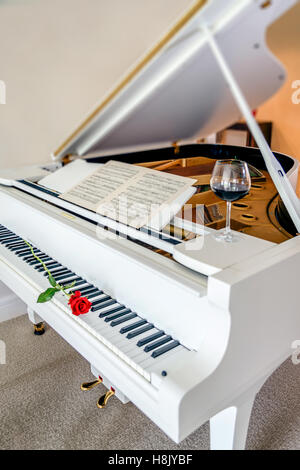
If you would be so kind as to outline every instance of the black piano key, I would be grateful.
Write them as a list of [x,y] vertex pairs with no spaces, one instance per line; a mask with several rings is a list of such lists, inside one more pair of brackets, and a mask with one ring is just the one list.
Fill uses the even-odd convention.
[[172,337],[168,335],[162,338],[157,341],[146,346],[145,345],[144,351],[147,352],[152,351],[152,350],[157,348],[172,340]]
[[[49,260],[49,256],[48,258],[45,254],[45,256],[39,256],[39,259],[44,262],[48,260]],[[33,260],[31,261],[27,261],[27,263],[31,266],[33,266],[37,264],[34,262],[38,260]]]
[[[34,266],[38,265],[39,261],[34,258],[32,259],[27,259],[27,257],[26,257],[22,259],[26,262],[28,262],[29,265]],[[51,259],[51,258],[46,255],[41,255],[43,256],[38,255],[39,259],[40,259],[45,263],[52,260]]]
[[[53,263],[55,264],[51,266],[47,266],[47,268],[50,272],[51,274],[51,270],[58,269],[56,268],[60,268],[62,267],[61,264],[57,263]],[[45,273],[44,265],[43,267],[40,263],[40,266],[36,266],[36,270],[40,273]],[[54,270],[53,272],[55,272]]]
[[77,277],[79,278],[77,278],[70,280],[70,282],[67,281],[67,284],[73,284],[71,283],[75,282],[74,286],[72,288],[68,289],[68,293],[71,294],[76,291],[78,290],[78,289],[78,283],[80,283],[79,285],[83,285],[81,284],[87,282],[81,279],[83,278]]
[[104,308],[117,303],[114,299],[110,299],[105,302],[99,305],[95,306],[94,305],[91,309],[92,312],[97,311]]
[[[39,261],[31,254],[25,254],[27,255],[23,255],[19,256],[22,257],[24,261],[28,261],[35,260],[37,262]],[[35,252],[35,253],[38,257],[43,256],[47,257],[49,256],[42,252]]]
[[93,290],[95,289],[91,289],[87,291],[85,290],[85,286],[81,291],[82,295],[83,295],[88,298],[88,296],[90,293],[94,293],[96,290],[97,289]]
[[[36,259],[32,254],[31,252],[24,252],[18,253],[16,250],[15,254],[20,258],[23,258],[25,261],[25,258],[29,259],[30,258],[32,260],[36,260]],[[35,250],[34,253],[36,256],[41,257],[41,256],[48,257],[46,254],[38,250]]]
[[5,245],[16,242],[20,241],[20,238],[18,237],[9,236],[7,237],[2,238],[1,243],[1,244]]
[[141,326],[145,325],[148,322],[145,320],[140,320],[130,325],[124,327],[120,329],[120,333],[123,334],[128,333],[130,331],[140,327]]
[[11,236],[7,236],[5,237],[4,237],[0,240],[1,244],[5,245],[9,243],[14,243],[23,241],[18,237]]
[[119,325],[120,324],[132,319],[138,316],[136,315],[138,314],[133,313],[129,315],[113,321],[110,324],[110,326],[114,327]]
[[72,281],[69,282],[71,283],[75,281],[76,281],[73,287],[75,287],[75,288],[86,283],[86,281],[79,277],[79,278],[75,280],[74,278]]
[[163,336],[164,336],[165,333],[163,331],[159,331],[146,337],[141,340],[138,341],[137,344],[138,347],[141,347]]
[[105,318],[105,322],[109,322],[117,319],[122,317],[122,316],[126,315],[132,311],[130,309],[126,309],[122,311],[121,312],[110,315]]
[[88,285],[90,286],[87,286],[83,289],[81,291],[82,294],[86,294],[95,289],[92,285]]
[[107,296],[105,296],[98,300],[92,301],[92,305],[95,306],[100,304],[110,299],[111,299],[111,297],[106,295]]
[[[108,310],[99,314],[99,318],[103,318],[109,315],[111,315],[120,311],[124,309],[125,307],[126,306],[122,305],[120,306],[119,306],[115,308]],[[128,310],[130,311],[129,308]]]
[[[78,290],[78,285],[81,285],[86,282],[80,277],[79,276],[75,278],[74,278],[71,280],[66,282],[67,284],[71,284],[74,283],[74,285],[68,291],[68,293],[72,294],[71,293]],[[53,273],[53,277],[56,279],[55,275]]]
[[12,232],[8,230],[2,232],[0,237],[1,239],[6,237],[11,236],[17,237],[17,235]]
[[[28,255],[32,254],[32,253],[31,249],[27,248],[20,248],[17,250],[15,250],[15,254],[18,256],[22,256],[24,253],[24,256],[28,254]],[[35,248],[33,248],[33,252],[36,253],[41,253],[41,251],[39,249]]]
[[101,290],[96,290],[98,291],[92,294],[87,296],[87,297],[89,300],[103,294],[103,291]]
[[151,356],[154,358],[156,358],[175,348],[180,345],[179,341],[172,341],[164,346],[152,352]]
[[15,243],[21,243],[26,247],[28,248],[28,244],[27,246],[25,242],[24,244],[24,240],[22,240],[22,238],[14,236],[11,236],[3,238],[2,239],[1,241],[2,245],[9,245]]
[[154,328],[154,325],[152,324],[148,324],[144,326],[143,327],[133,331],[129,333],[128,333],[126,337],[129,339],[131,339],[150,330]]
[[24,248],[24,246],[19,244],[14,244],[16,245],[7,245],[6,248],[12,252],[13,252],[13,253],[21,248]]
[[21,248],[25,248],[19,245],[12,245],[10,246],[5,247],[10,251],[15,254],[15,252]]
[[[8,243],[12,243],[21,242],[25,245],[23,246],[28,246],[21,237],[19,237],[15,235],[7,235],[9,236],[2,237],[0,240],[1,243],[3,244]],[[13,241],[10,241],[11,240]]]
[[[25,254],[21,254],[17,255],[18,257],[23,259],[23,260],[27,262],[34,261],[38,261],[33,255],[31,256],[27,253]],[[47,255],[41,252],[35,252],[35,255],[42,259],[47,257]]]
[[[63,274],[69,271],[67,270],[69,269],[62,267],[61,269],[53,268],[49,269],[49,272],[54,275],[58,275]],[[44,276],[46,276],[49,274],[46,272],[45,271]]]
[[[62,266],[57,262],[53,261],[53,263],[46,264],[48,269],[51,269]],[[33,268],[39,272],[45,271],[44,270],[43,266],[38,265]]]
[[[77,277],[75,278],[79,277],[75,274],[76,273],[70,272],[67,273],[62,275],[56,276],[55,277],[56,280],[59,281],[63,280],[64,279],[72,278]],[[71,279],[70,280],[71,282]]]

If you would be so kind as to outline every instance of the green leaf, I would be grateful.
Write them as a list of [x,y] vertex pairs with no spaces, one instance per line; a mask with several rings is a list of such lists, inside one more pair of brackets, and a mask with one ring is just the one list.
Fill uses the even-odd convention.
[[49,288],[44,292],[40,294],[38,298],[37,303],[44,303],[51,300],[55,294],[58,290],[57,288]]
[[48,278],[49,282],[52,287],[56,287],[57,284],[55,280],[51,274],[49,274]]

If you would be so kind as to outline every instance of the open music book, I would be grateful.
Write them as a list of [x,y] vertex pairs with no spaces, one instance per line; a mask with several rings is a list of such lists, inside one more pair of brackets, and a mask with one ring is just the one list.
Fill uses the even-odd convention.
[[[70,166],[70,176],[74,176],[74,163],[64,167],[64,177],[68,182],[68,189],[58,196],[62,199],[135,228],[146,226],[160,231],[169,222],[196,190],[192,185],[197,181],[194,179],[168,174],[142,167],[115,161],[110,161],[103,165],[95,165],[79,181],[78,174],[74,179],[75,184],[71,187],[68,175],[68,167]],[[58,169],[56,182],[55,173],[51,175],[51,181],[42,180],[38,183],[45,185],[48,183],[52,188],[61,188],[61,176]]]
[[86,177],[90,176],[95,170],[102,166],[101,164],[93,163],[89,163],[84,160],[78,159],[60,168],[54,172],[49,174],[43,178],[38,181],[39,185],[61,194],[68,191],[75,185],[80,182]]

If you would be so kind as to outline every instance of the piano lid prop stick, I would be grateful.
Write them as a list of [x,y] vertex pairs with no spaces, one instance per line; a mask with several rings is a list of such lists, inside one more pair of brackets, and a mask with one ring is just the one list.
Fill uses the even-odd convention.
[[260,149],[268,171],[271,176],[276,187],[299,233],[300,231],[300,202],[293,188],[282,167],[273,154],[261,130],[254,117],[245,97],[223,55],[213,35],[213,32],[206,25],[202,25],[202,29],[206,35],[207,41],[229,87],[235,100],[237,105],[245,118],[250,129]]

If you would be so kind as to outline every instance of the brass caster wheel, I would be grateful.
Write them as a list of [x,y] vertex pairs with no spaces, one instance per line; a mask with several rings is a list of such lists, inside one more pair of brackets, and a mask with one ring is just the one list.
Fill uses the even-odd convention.
[[100,409],[104,409],[107,404],[108,400],[115,394],[115,391],[112,387],[110,390],[105,393],[107,394],[105,394],[99,398],[98,402],[97,403],[97,407]]
[[100,377],[96,380],[90,382],[82,383],[80,388],[81,388],[82,391],[88,391],[92,389],[98,385],[102,383],[103,379],[99,376]]
[[43,322],[41,322],[35,325],[34,326],[34,334],[37,335],[43,335],[45,332],[45,327]]

